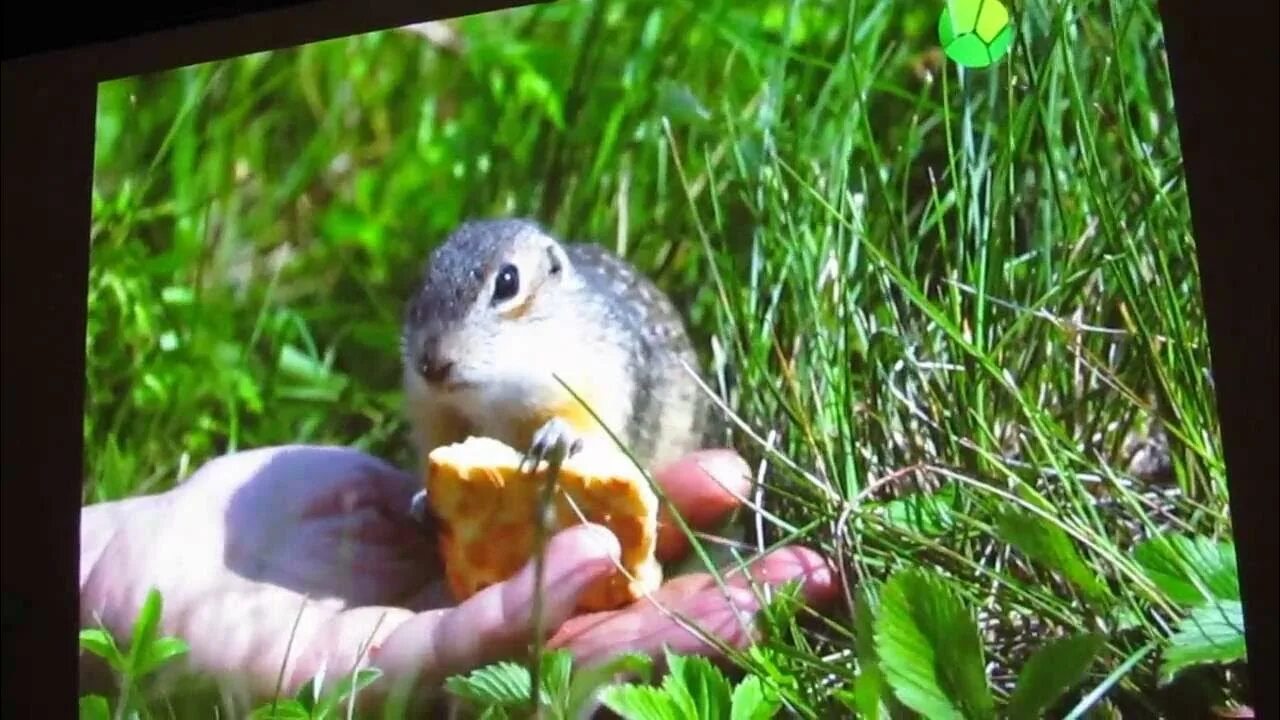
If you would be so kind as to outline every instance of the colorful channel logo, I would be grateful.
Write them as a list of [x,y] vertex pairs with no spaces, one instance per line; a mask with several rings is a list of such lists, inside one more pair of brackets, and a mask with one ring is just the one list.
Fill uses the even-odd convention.
[[947,57],[964,67],[981,68],[991,65],[1008,53],[1011,46],[1014,32],[1008,9],[997,0],[948,0],[939,20],[939,39],[943,50]]

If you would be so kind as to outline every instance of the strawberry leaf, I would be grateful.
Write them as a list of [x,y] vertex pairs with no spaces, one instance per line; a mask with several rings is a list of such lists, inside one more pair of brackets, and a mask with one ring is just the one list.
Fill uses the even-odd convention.
[[570,684],[567,716],[578,717],[583,706],[602,686],[620,674],[637,676],[638,682],[647,684],[650,680],[653,662],[649,655],[629,652],[618,655],[603,664],[581,668],[574,674]]
[[978,720],[994,717],[994,701],[984,673],[984,659],[978,629],[970,612],[942,578],[933,573],[920,570],[906,570],[896,574],[885,584],[880,607],[874,622],[877,651],[886,680],[902,703],[924,716],[940,720],[966,718]]
[[1193,607],[1211,599],[1241,600],[1234,545],[1227,542],[1216,542],[1203,536],[1159,535],[1145,541],[1135,548],[1133,556],[1149,578],[1175,602]]
[[1098,634],[1087,633],[1068,636],[1050,641],[1036,651],[1028,660],[1021,670],[1015,690],[1009,702],[1007,715],[1015,720],[1023,718],[1031,719],[1044,717],[1046,712],[1060,697],[1083,679],[1094,659],[1103,646],[1104,638]]
[[701,720],[683,714],[672,699],[664,689],[645,685],[611,685],[601,692],[601,701],[610,710],[625,720]]
[[717,720],[727,714],[731,700],[731,687],[722,673],[705,658],[697,656],[684,656],[667,651],[666,656],[670,674],[664,679],[663,688],[685,717],[695,720]]
[[1000,514],[996,521],[996,528],[1002,538],[1032,560],[1051,570],[1059,573],[1091,599],[1099,599],[1106,596],[1106,590],[1096,574],[1080,555],[1074,542],[1063,529],[1049,521],[1011,508]]
[[109,720],[110,716],[110,711],[107,699],[100,695],[87,695],[79,698],[78,709],[78,716],[80,720]]
[[309,720],[313,716],[302,703],[294,699],[282,699],[274,703],[270,703],[260,706],[251,713],[250,720]]
[[176,657],[187,653],[189,649],[186,642],[176,637],[162,637],[154,640],[141,656],[135,669],[137,676],[141,677],[149,674]]
[[118,672],[123,672],[125,660],[115,643],[111,635],[102,629],[85,629],[80,631],[79,642],[82,648],[104,659]]
[[1242,603],[1236,599],[1202,605],[1193,610],[1189,616],[1179,623],[1164,652],[1161,665],[1161,681],[1167,684],[1182,670],[1195,665],[1230,663],[1246,659],[1246,649]]
[[767,720],[774,717],[781,704],[775,694],[763,683],[759,677],[753,675],[747,677],[734,688],[731,701],[730,720]]
[[481,706],[495,705],[506,708],[520,707],[529,703],[531,679],[529,671],[525,666],[511,662],[500,662],[474,670],[468,675],[450,677],[445,684],[446,691]]

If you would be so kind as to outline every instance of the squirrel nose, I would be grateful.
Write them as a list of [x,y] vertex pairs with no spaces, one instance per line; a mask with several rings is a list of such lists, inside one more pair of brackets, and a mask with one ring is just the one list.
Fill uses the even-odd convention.
[[442,382],[447,379],[454,365],[451,361],[444,360],[438,357],[424,357],[419,367],[419,371],[422,377],[429,383],[437,384]]

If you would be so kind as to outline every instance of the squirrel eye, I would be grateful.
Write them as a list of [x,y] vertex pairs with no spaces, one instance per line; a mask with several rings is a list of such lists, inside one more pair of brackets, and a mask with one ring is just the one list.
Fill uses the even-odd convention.
[[519,288],[519,274],[517,268],[513,265],[507,264],[500,269],[496,277],[493,297],[495,301],[500,301],[509,299],[517,293]]

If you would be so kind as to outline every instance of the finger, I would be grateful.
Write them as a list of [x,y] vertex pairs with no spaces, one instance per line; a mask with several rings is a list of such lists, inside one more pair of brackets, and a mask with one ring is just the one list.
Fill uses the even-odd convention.
[[707,520],[714,521],[738,506],[741,497],[749,491],[751,483],[749,466],[737,453],[726,449],[710,449],[693,452],[666,466],[656,473],[655,480],[662,488],[669,502],[681,510],[682,514],[695,525],[703,525]]
[[[800,580],[802,600],[809,606],[823,606],[838,597],[834,569],[820,554],[800,546],[791,546],[778,549],[752,561],[744,568],[735,568],[723,573],[724,584],[729,587],[747,589],[778,586],[794,580]],[[673,578],[652,595],[657,602],[678,602],[680,598],[704,591],[718,591],[719,586],[714,577],[706,572]]]
[[[748,589],[755,583],[776,586],[795,579],[802,579],[802,593],[805,603],[815,607],[824,605],[837,597],[837,588],[834,583],[834,570],[816,553],[806,548],[793,546],[781,548],[749,563],[746,570],[738,568],[724,573],[724,581],[727,586]],[[649,597],[622,611],[604,611],[579,615],[568,620],[556,634],[562,640],[585,634],[600,624],[610,621],[621,612],[629,612],[643,605],[665,607],[696,593],[718,587],[716,579],[707,572],[678,576],[666,582]]]
[[738,506],[751,487],[750,468],[740,456],[729,450],[713,449],[694,452],[667,466],[656,474],[655,480],[662,488],[668,502],[660,509],[657,549],[659,559],[665,561],[679,557],[688,551],[689,542],[679,522],[671,514],[669,505],[677,510],[691,529],[709,528],[719,523]]
[[[518,653],[532,638],[535,565],[531,560],[516,576],[505,582],[487,588],[451,610],[424,614],[405,623],[394,632],[377,652],[377,664],[390,676],[415,677],[427,683]],[[578,525],[556,534],[549,542],[545,566],[543,607],[544,627],[555,628],[572,615],[579,597],[591,584],[615,571],[615,564],[620,556],[620,547],[615,537],[600,525]]]
[[574,635],[569,623],[552,639],[551,647],[568,648],[574,654],[576,667],[588,667],[604,662],[622,652],[635,652],[658,658],[668,649],[684,654],[696,654],[713,657],[721,655],[717,642],[736,647],[745,647],[753,637],[753,613],[758,609],[752,591],[739,587],[729,587],[725,590],[699,591],[660,606],[650,604],[614,613],[611,617],[598,622],[585,632]]
[[825,558],[812,550],[801,546],[782,547],[767,554],[748,565],[746,569],[731,571],[725,579],[728,584],[739,587],[750,587],[752,583],[759,585],[777,586],[794,580],[801,580],[801,593],[806,604],[812,606],[822,606],[836,599],[838,595],[835,570]]
[[702,633],[708,633],[731,647],[744,648],[754,637],[754,625],[750,618],[760,609],[760,599],[750,586],[753,581],[772,586],[799,579],[803,599],[810,607],[820,607],[834,600],[838,593],[833,568],[817,553],[802,547],[790,547],[778,550],[755,561],[747,570],[730,573],[725,579],[726,588],[722,590],[711,575],[701,574],[676,578],[645,599],[622,611],[579,616],[566,622],[552,639],[551,646],[569,648],[581,663],[591,664],[605,660],[620,651],[638,651],[657,656],[662,653],[664,645],[678,652],[721,655],[717,647],[703,639]]

